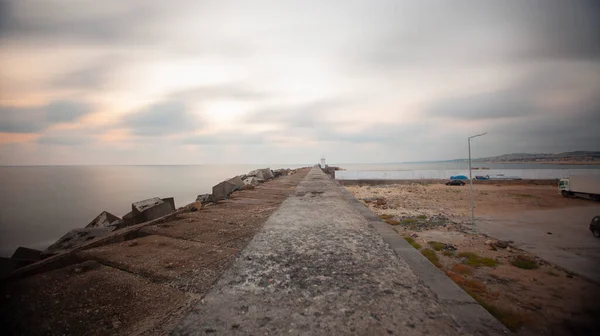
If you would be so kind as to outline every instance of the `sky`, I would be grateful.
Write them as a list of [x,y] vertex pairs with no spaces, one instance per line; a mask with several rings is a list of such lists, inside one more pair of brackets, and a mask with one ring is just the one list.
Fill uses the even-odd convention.
[[0,0],[0,165],[316,163],[322,155],[331,163],[370,163],[444,160],[467,157],[467,136],[488,131],[488,135],[473,140],[474,158],[521,152],[542,153],[600,149],[600,3],[594,0],[414,1],[305,1],[87,0]]

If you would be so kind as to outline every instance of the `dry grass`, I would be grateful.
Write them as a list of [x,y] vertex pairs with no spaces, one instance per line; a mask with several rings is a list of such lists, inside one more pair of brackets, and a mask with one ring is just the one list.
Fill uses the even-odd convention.
[[421,251],[421,253],[433,264],[437,267],[440,268],[442,267],[436,254],[434,250],[428,248]]
[[468,279],[461,275],[451,271],[447,271],[446,273],[450,278],[481,305],[485,309],[493,316],[509,329],[512,331],[516,331],[531,320],[527,315],[521,314],[496,306],[491,303],[498,295],[489,292],[485,284],[475,279]]
[[428,243],[433,249],[437,251],[441,251],[447,245],[445,244],[440,242],[434,241],[429,241]]
[[385,222],[390,225],[399,225],[402,223],[396,220],[390,219],[386,219]]
[[465,264],[476,267],[486,266],[489,267],[494,267],[499,264],[498,263],[495,259],[483,257],[480,256],[475,253],[471,252],[462,252],[457,255],[457,256],[461,258],[465,258]]
[[454,264],[451,269],[452,272],[464,275],[470,274],[469,275],[473,273],[473,268],[462,264]]
[[450,250],[445,250],[441,253],[445,256],[449,257],[453,257],[455,254],[455,252]]
[[412,237],[404,237],[405,240],[412,246],[416,249],[420,249],[422,246],[415,241]]
[[536,261],[530,258],[523,256],[516,256],[511,262],[512,265],[519,268],[524,269],[529,269],[529,270],[538,268],[538,265]]

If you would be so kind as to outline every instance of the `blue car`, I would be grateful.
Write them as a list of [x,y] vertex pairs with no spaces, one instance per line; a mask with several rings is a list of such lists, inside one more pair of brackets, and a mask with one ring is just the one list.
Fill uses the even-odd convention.
[[458,175],[454,176],[452,176],[451,175],[450,180],[468,180],[468,177],[467,177],[463,175]]

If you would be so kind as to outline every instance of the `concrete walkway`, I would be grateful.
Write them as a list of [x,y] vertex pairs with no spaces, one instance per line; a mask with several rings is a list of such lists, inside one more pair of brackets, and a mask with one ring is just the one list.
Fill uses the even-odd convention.
[[399,236],[376,218],[347,192],[317,168],[313,168],[297,188],[294,196],[289,197],[269,219],[232,266],[198,304],[183,319],[173,333],[179,335],[200,335],[211,333],[222,335],[345,335],[349,334],[364,335],[489,335],[504,334],[505,330],[500,324]]

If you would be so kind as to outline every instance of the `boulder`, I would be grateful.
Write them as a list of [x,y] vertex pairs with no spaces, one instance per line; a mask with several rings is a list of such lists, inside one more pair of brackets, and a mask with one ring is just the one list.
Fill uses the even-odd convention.
[[210,194],[203,194],[197,196],[196,202],[199,202],[204,205],[205,204],[212,202],[213,202],[212,195]]
[[172,213],[176,210],[174,206],[174,200],[171,198],[166,198],[167,202],[162,199],[156,197],[149,199],[133,203],[132,204],[132,208],[133,224],[141,223],[153,220],[167,215]]
[[122,225],[125,226],[133,225],[134,223],[133,213],[134,212],[130,211],[122,217]]
[[507,241],[500,240],[496,241],[494,245],[497,247],[502,248],[507,248],[512,241]]
[[41,256],[41,251],[25,247],[18,247],[13,254],[11,258],[14,259],[26,260],[31,261],[38,261],[42,259]]
[[82,245],[85,243],[94,239],[103,237],[109,235],[113,230],[113,228],[82,228],[76,229],[70,231],[45,250],[41,252],[41,257],[47,257]]
[[275,177],[284,176],[288,175],[288,174],[290,170],[288,169],[279,169],[272,171],[274,176]]
[[120,220],[120,218],[106,211],[103,211],[87,225],[84,227],[89,228],[94,228],[109,227],[112,223]]
[[271,169],[269,168],[264,168],[266,169],[262,169],[263,176],[265,180],[266,180],[274,178],[274,175]]
[[231,193],[241,188],[234,184],[227,181],[223,181],[212,188],[212,197],[214,202],[216,202],[220,200],[227,199]]
[[190,204],[189,204],[185,207],[186,211],[195,212],[195,211],[199,211],[202,207],[203,206],[201,202],[200,202],[197,201]]
[[257,186],[259,183],[258,179],[255,177],[248,177],[243,181],[244,185],[248,185]]
[[273,172],[272,172],[270,168],[263,168],[265,169],[260,169],[254,170],[248,173],[248,177],[256,177],[259,181],[263,181],[268,180],[274,178]]
[[170,198],[162,198],[162,201],[166,203],[170,204],[171,208],[172,208],[174,212],[176,208],[175,205],[174,198],[172,197],[168,197]]
[[240,176],[235,176],[237,177],[232,178],[226,181],[228,182],[238,187],[238,188],[242,188],[245,185],[243,181]]

